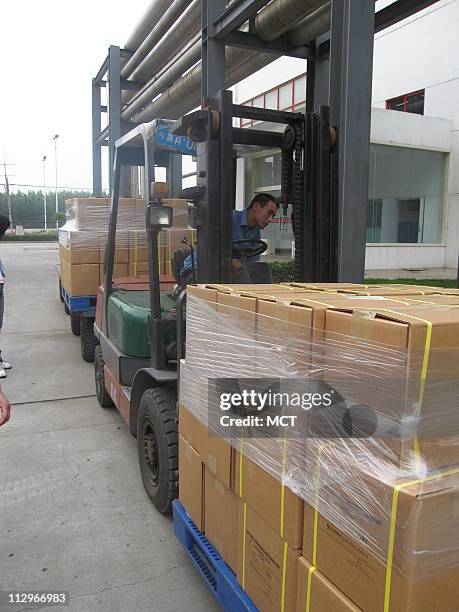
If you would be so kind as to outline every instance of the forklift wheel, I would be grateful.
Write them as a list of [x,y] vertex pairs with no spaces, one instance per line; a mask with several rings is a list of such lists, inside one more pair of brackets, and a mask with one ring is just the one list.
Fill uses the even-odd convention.
[[95,335],[93,330],[94,318],[90,317],[82,317],[80,325],[81,347],[81,355],[83,359],[87,362],[94,362],[94,352],[97,342]]
[[70,324],[72,333],[76,336],[80,336],[80,326],[81,320],[79,315],[70,313]]
[[145,391],[140,402],[137,429],[137,440],[140,469],[143,482],[146,491],[158,511],[164,514],[171,512],[172,502],[178,495],[178,418],[176,406],[177,397],[176,392],[164,387],[156,387]]
[[59,279],[59,297],[61,302],[64,303],[64,299],[62,291],[62,283],[60,277]]
[[111,398],[107,392],[105,387],[104,374],[104,361],[101,346],[97,345],[94,351],[94,367],[95,377],[96,395],[99,403],[101,407],[106,408],[112,407],[114,405]]

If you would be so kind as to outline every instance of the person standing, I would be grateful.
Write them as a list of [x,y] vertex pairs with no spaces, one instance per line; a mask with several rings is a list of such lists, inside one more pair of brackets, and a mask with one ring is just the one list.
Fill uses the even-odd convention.
[[[4,305],[4,288],[6,273],[1,258],[0,261],[0,333],[3,327]],[[10,222],[8,218],[4,215],[0,215],[0,240],[2,239],[5,233],[10,226]],[[0,348],[0,378],[5,378],[7,373],[4,371],[11,368],[11,364],[3,360],[2,354]]]

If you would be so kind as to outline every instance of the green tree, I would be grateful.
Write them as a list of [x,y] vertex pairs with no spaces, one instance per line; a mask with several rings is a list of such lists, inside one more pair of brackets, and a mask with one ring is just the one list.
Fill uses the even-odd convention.
[[[39,191],[31,190],[27,192],[19,191],[10,195],[11,201],[12,216],[14,225],[21,225],[26,228],[44,228],[44,206],[43,193],[40,189]],[[91,194],[87,192],[62,190],[58,192],[58,219],[61,225],[65,220],[65,200],[70,198],[79,197],[89,197]],[[55,201],[55,196],[54,192],[47,192],[47,221],[50,228],[54,225],[56,220]],[[0,214],[8,216],[7,195],[3,191],[0,195]]]

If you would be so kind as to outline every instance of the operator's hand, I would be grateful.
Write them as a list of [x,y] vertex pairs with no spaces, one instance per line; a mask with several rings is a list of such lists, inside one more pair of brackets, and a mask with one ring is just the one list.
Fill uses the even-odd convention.
[[0,426],[4,425],[9,419],[10,417],[10,404],[8,400],[1,390],[0,391]]
[[232,267],[233,271],[238,271],[241,269],[242,265],[241,260],[239,259],[233,258],[232,261]]

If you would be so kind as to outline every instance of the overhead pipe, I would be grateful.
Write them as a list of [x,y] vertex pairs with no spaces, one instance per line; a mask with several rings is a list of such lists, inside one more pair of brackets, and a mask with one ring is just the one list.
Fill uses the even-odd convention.
[[[148,121],[156,117],[175,118],[188,111],[200,104],[201,73],[202,67],[198,64],[164,91],[161,96],[152,101],[141,110],[132,115],[134,108],[127,107],[123,113],[123,118],[127,117],[137,123]],[[321,6],[328,3],[323,0],[274,0],[256,15],[255,28],[257,35],[265,37],[269,36],[272,41],[290,29],[295,28],[301,21],[302,27],[295,30],[294,37],[299,47],[306,42],[304,37],[307,33],[305,13],[310,16]],[[277,59],[273,54],[255,52],[233,47],[227,47],[225,53],[226,74],[225,87],[229,87]],[[154,95],[158,96],[160,92],[160,86],[154,88],[152,83],[152,89],[142,99],[142,105],[150,96],[150,92],[155,91]],[[311,18],[310,25],[315,23]],[[166,77],[161,82],[166,82]],[[324,16],[320,13],[320,19]],[[141,106],[137,103],[136,108]]]
[[[193,68],[177,81],[158,98],[152,102],[141,111],[132,117],[132,121],[139,123],[148,121],[156,117],[169,118],[177,118],[188,111],[200,105],[201,99],[201,80],[202,64],[200,63]],[[226,69],[225,82],[225,87],[230,87],[276,59],[276,56],[270,53],[256,53],[239,48],[231,47],[226,49],[225,58]]]
[[139,112],[148,104],[201,59],[201,41],[199,38],[159,76],[155,75],[144,88],[133,97],[127,106],[123,110],[121,116],[123,120],[127,121],[135,114]]
[[136,69],[130,74],[130,80],[141,83],[145,83],[169,58],[173,56],[182,45],[182,41],[187,40],[200,28],[201,11],[200,0],[193,0],[172,26],[167,33],[149,52]]
[[139,65],[149,52],[167,32],[172,25],[189,5],[193,0],[175,0],[161,17],[145,39],[137,49],[134,54],[123,67],[121,71],[121,77],[125,79],[129,78],[132,73]]
[[290,43],[296,47],[306,44],[314,40],[319,36],[329,30],[331,25],[331,2],[326,2],[326,3],[307,16],[295,26],[288,31],[288,39]]
[[143,16],[126,42],[123,47],[133,52],[137,50],[154,26],[158,20],[158,15],[162,15],[170,6],[174,0],[152,0],[149,6]]
[[306,16],[323,4],[327,0],[274,0],[258,13],[255,19],[254,26],[255,33],[263,40],[268,41],[274,40],[290,29]]

